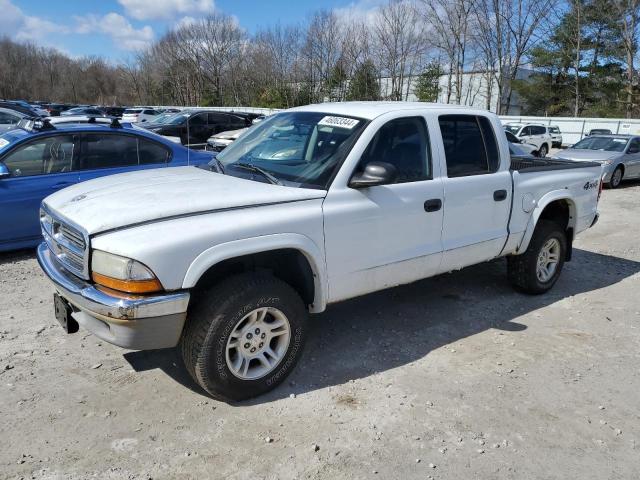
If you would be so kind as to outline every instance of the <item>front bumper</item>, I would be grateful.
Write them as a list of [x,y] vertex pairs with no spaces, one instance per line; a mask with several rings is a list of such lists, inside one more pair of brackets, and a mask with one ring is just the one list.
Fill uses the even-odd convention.
[[37,258],[42,269],[52,282],[60,295],[70,303],[73,309],[73,318],[82,326],[107,342],[126,348],[140,350],[166,348],[173,347],[178,343],[186,317],[190,294],[186,291],[145,296],[123,296],[100,289],[66,271],[52,255],[45,242],[37,248]]

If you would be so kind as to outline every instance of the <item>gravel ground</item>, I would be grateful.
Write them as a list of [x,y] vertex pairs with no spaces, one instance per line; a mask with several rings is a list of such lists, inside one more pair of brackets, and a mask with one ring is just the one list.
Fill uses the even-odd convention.
[[574,255],[552,292],[536,298],[515,293],[506,280],[504,260],[493,262],[339,304],[315,318],[305,355],[295,373],[278,390],[252,401],[231,405],[210,400],[188,379],[176,351],[127,352],[83,332],[67,337],[53,319],[52,291],[30,252],[0,255],[0,478],[108,479],[187,478],[344,479],[637,479],[640,474],[640,213],[640,183],[603,193],[600,224],[579,237]]

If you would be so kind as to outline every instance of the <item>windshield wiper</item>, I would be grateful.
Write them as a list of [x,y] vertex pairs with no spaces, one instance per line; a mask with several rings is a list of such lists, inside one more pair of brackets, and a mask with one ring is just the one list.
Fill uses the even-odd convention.
[[283,183],[269,172],[263,169],[252,164],[240,162],[238,163],[234,163],[230,165],[253,172],[260,173],[264,177],[272,184],[279,185],[283,186]]

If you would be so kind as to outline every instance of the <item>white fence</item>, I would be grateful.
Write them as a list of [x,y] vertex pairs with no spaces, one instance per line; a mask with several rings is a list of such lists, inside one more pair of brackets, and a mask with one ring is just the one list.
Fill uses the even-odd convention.
[[563,117],[546,117],[524,116],[500,116],[502,123],[533,123],[558,126],[562,134],[563,140],[563,145],[571,145],[577,142],[586,136],[590,130],[596,128],[609,130],[615,134],[640,134],[640,119],[634,119],[589,118]]

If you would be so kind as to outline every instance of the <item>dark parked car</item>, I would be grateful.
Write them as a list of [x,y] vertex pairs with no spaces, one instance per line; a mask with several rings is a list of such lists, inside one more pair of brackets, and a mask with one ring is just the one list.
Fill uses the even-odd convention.
[[0,107],[10,109],[21,113],[27,116],[32,117],[39,117],[40,115],[33,108],[29,106],[25,106],[20,103],[15,102],[11,101],[3,100],[0,103]]
[[73,116],[80,115],[102,117],[106,116],[105,112],[99,108],[93,107],[75,107],[77,108],[72,108],[68,110],[61,112],[60,116],[75,115]]
[[592,129],[588,132],[587,136],[600,135],[608,135],[612,134],[612,131],[609,129],[604,129],[594,128],[596,129]]
[[98,177],[144,169],[204,165],[211,161],[211,152],[194,152],[165,138],[139,128],[105,119],[93,119],[77,124],[63,124],[64,116],[53,125],[54,121],[28,120],[19,122],[22,127],[0,135],[0,212],[2,212],[0,224],[0,251],[34,247],[42,240],[38,214],[41,202],[47,196],[65,187]]
[[168,118],[161,124],[149,124],[146,128],[161,135],[180,138],[181,144],[196,147],[200,147],[204,148],[209,137],[220,132],[239,129],[251,126],[253,118],[258,115],[235,112],[201,111],[203,110],[188,110],[177,113],[172,118]]
[[104,107],[104,112],[109,116],[114,117],[121,118],[126,108],[122,107]]

